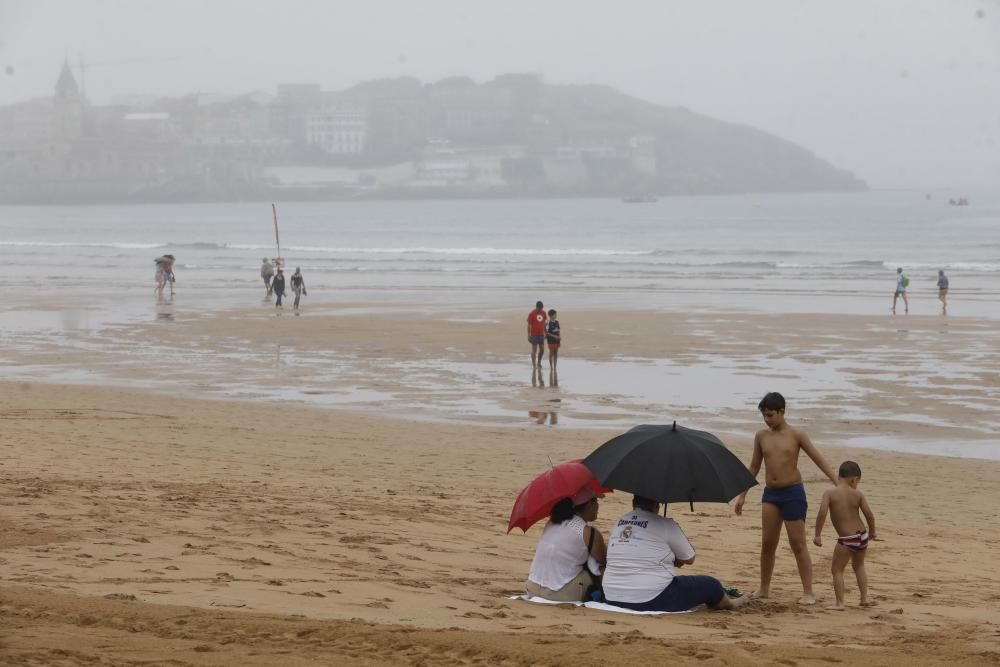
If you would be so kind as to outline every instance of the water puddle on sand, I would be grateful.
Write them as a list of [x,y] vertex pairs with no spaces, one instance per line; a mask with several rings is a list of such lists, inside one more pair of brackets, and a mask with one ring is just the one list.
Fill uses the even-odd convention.
[[[238,337],[177,339],[153,344],[145,338],[149,330],[84,320],[63,321],[64,312],[41,313],[32,325],[46,324],[27,339],[12,330],[4,335],[5,353],[0,369],[8,379],[145,388],[177,394],[338,407],[421,420],[547,427],[626,428],[637,423],[679,421],[711,430],[746,433],[758,428],[756,403],[765,392],[782,391],[793,408],[794,418],[812,432],[821,423],[829,440],[866,447],[952,455],[1000,458],[991,436],[1000,428],[1000,383],[991,381],[990,370],[998,359],[994,341],[962,346],[962,353],[905,354],[894,341],[866,349],[863,356],[837,346],[817,346],[805,354],[708,354],[705,349],[687,350],[671,359],[622,358],[606,361],[561,358],[557,377],[546,367],[534,372],[522,360],[490,362],[461,360],[457,349],[450,358],[401,359],[347,354],[334,349],[302,349],[286,345],[260,346]],[[939,442],[923,436],[918,443],[890,433],[870,438],[864,430],[875,420],[891,432],[918,425],[942,436]]]

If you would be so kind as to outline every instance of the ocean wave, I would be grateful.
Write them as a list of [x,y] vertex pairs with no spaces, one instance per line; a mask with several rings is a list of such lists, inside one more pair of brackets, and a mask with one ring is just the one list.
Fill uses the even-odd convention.
[[167,243],[140,243],[118,242],[56,242],[34,241],[0,241],[0,246],[13,247],[35,247],[70,248],[74,247],[89,248],[137,249],[151,249],[167,247]]
[[[373,254],[377,255],[388,254],[468,255],[549,256],[644,256],[653,255],[656,251],[636,250],[578,249],[538,248],[451,247],[333,247],[311,246],[286,246],[283,250],[291,252],[314,252],[327,254]],[[228,248],[247,250],[274,250],[274,245],[232,244]]]
[[955,261],[957,262],[929,263],[889,262],[883,262],[882,267],[895,271],[897,267],[902,267],[905,272],[910,272],[923,270],[934,271],[941,269],[945,270],[962,271],[985,273],[1000,272],[1000,263],[982,262],[973,262]]

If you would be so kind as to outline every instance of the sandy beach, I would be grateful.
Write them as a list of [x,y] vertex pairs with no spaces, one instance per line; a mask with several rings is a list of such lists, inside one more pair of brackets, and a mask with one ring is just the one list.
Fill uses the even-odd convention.
[[[800,608],[794,562],[785,545],[779,553],[772,600],[756,602],[745,611],[647,618],[568,608],[548,608],[506,599],[521,590],[539,532],[504,534],[511,503],[520,488],[551,461],[583,457],[616,431],[612,429],[521,425],[441,421],[384,406],[328,406],[281,398],[232,400],[144,388],[87,385],[85,375],[72,385],[21,381],[0,382],[0,615],[0,663],[15,665],[140,664],[216,665],[431,664],[578,664],[581,654],[604,663],[811,664],[862,661],[868,664],[995,664],[1000,658],[1000,579],[996,578],[1000,525],[995,508],[1000,462],[853,449],[832,444],[832,432],[884,428],[896,437],[986,437],[956,430],[964,415],[920,381],[893,393],[914,412],[931,405],[945,425],[886,420],[867,425],[843,418],[850,401],[804,410],[809,428],[829,460],[857,459],[865,472],[862,487],[879,519],[879,536],[868,557],[874,607],[834,615],[821,609],[831,599],[830,548],[812,548],[821,605]],[[296,318],[234,312],[174,321],[153,344],[195,339],[217,352],[226,340],[288,342],[302,353],[324,346],[369,359],[419,359],[445,338],[452,355],[520,355],[520,319],[500,325],[396,314],[394,322],[336,314]],[[752,492],[744,518],[723,504],[669,508],[700,552],[695,570],[749,591],[756,583],[760,493]],[[856,336],[818,346],[819,336],[848,325],[838,320],[784,318],[780,332],[762,316],[723,321],[713,346],[753,357],[766,349],[844,349],[878,340],[885,320],[851,321]],[[696,354],[705,337],[689,318],[657,337],[653,313],[634,313],[641,323],[625,346],[632,355]],[[601,320],[576,329],[577,345],[599,362],[617,328]],[[18,351],[39,363],[45,354],[62,354],[61,363],[102,372],[113,346],[82,361],[76,349]],[[726,444],[747,461],[755,422],[752,407],[727,429]],[[625,493],[605,498],[597,524],[603,531],[629,504]],[[913,318],[907,327],[919,351],[924,336],[939,335],[940,320]],[[802,466],[812,508],[827,484],[816,469]],[[153,323],[111,334],[113,341],[151,333]],[[953,320],[947,326],[958,334],[980,330],[976,321]],[[534,401],[526,360],[520,401]],[[984,370],[978,381],[987,392],[996,375]],[[848,579],[848,604],[856,604],[856,590]],[[146,376],[167,372],[149,361]],[[175,373],[197,375],[188,365]]]

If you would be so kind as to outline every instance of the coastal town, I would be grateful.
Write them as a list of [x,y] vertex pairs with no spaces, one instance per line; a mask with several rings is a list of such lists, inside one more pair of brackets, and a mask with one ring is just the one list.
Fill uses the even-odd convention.
[[451,77],[431,84],[408,78],[367,81],[342,91],[329,91],[314,83],[283,83],[274,91],[230,95],[197,93],[178,97],[122,95],[104,104],[90,103],[79,74],[67,59],[55,80],[53,95],[0,107],[0,203],[63,203],[285,199],[590,196],[621,197],[627,201],[647,201],[658,195],[749,192],[864,189],[864,183],[789,142],[750,128],[726,124],[686,110],[658,107],[602,86],[551,85],[535,74],[505,74],[481,84],[464,77]]

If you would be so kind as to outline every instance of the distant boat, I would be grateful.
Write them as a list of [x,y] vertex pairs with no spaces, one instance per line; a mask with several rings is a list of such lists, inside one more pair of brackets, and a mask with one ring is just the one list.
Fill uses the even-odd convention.
[[620,200],[624,203],[656,203],[658,198],[654,195],[635,194],[623,196]]
[[949,205],[956,206],[968,206],[969,202],[967,198],[962,197],[957,199],[949,199]]

